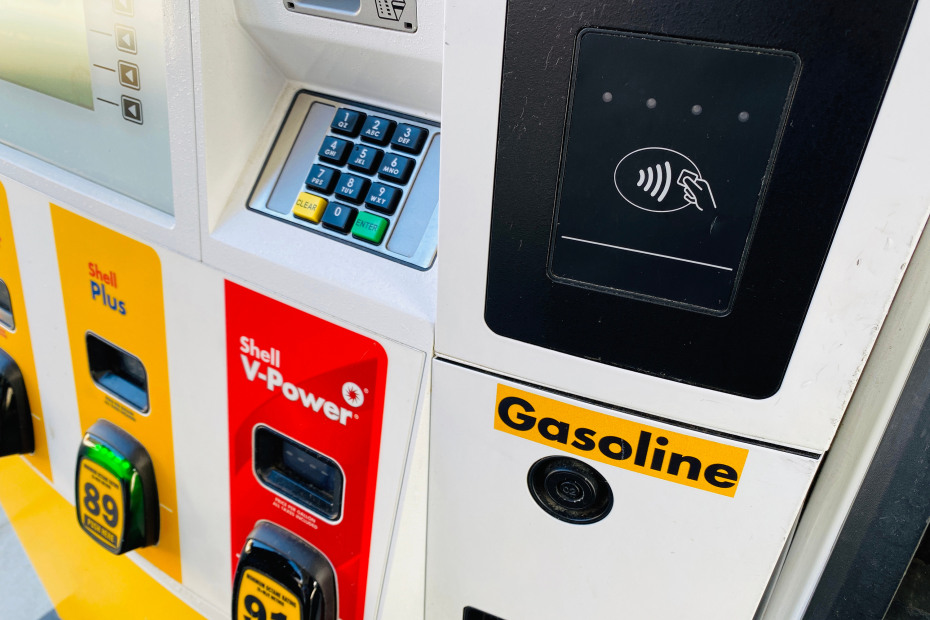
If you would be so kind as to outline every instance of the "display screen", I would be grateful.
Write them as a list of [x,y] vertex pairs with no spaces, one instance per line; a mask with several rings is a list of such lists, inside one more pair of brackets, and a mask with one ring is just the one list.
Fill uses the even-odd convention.
[[0,0],[0,78],[19,85],[88,109],[94,109],[94,104],[83,0]]
[[558,281],[723,315],[729,310],[762,201],[800,64],[796,54],[781,52],[588,29],[579,38],[563,170],[550,254],[549,275]]

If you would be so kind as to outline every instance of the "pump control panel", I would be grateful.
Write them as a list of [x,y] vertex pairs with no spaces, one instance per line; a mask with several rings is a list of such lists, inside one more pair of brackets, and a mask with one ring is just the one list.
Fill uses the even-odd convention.
[[249,200],[250,209],[420,269],[429,269],[436,254],[439,158],[439,126],[429,121],[340,99],[302,92],[295,99]]
[[110,552],[119,555],[138,548],[157,544],[159,526],[158,499],[154,470],[150,456],[143,446],[130,435],[115,425],[105,420],[97,420],[85,434],[78,453],[75,489],[77,518],[82,529],[94,540]]

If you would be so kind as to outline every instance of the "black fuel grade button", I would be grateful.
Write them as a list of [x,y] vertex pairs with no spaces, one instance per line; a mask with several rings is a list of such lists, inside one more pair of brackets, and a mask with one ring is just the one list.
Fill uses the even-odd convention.
[[4,456],[16,454],[27,454],[34,451],[34,436],[31,413],[29,405],[23,376],[18,366],[11,356],[0,348],[0,394],[5,395],[0,404],[0,456]]
[[247,620],[337,620],[337,605],[334,569],[327,558],[312,545],[282,527],[267,521],[259,521],[245,541],[236,570],[232,606],[233,618]]
[[76,511],[79,524],[88,536],[109,551],[117,555],[142,547],[157,544],[159,527],[158,500],[154,470],[151,459],[144,447],[127,432],[107,420],[98,420],[86,432],[78,452],[75,485]]

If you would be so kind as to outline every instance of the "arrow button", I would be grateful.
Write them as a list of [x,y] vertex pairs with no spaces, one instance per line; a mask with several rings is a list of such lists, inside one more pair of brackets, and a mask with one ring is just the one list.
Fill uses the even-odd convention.
[[142,102],[137,99],[123,95],[121,98],[121,105],[122,115],[124,119],[137,124],[143,124],[142,106]]
[[134,12],[133,0],[113,0],[113,11],[116,13],[129,16],[133,16]]
[[115,34],[116,46],[120,51],[132,54],[137,54],[136,36],[136,32],[134,28],[128,26],[116,25],[115,28]]
[[118,77],[121,85],[135,90],[140,90],[141,86],[139,67],[135,64],[120,60],[117,64],[118,66]]

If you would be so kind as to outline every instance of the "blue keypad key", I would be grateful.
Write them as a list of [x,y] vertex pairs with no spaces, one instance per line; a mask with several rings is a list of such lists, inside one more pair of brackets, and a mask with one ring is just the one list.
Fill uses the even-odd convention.
[[356,204],[361,203],[367,192],[370,182],[368,179],[350,174],[342,174],[336,189],[336,194],[346,200]]
[[309,187],[313,188],[319,193],[328,194],[332,192],[339,175],[339,171],[320,165],[314,165],[311,169],[307,177],[305,182]]
[[376,144],[383,145],[387,144],[396,123],[394,121],[377,117],[368,117],[362,129],[361,134],[362,139]]
[[380,183],[373,183],[365,200],[366,205],[372,210],[380,212],[389,215],[393,214],[396,209],[402,194],[402,190],[395,187]]
[[403,123],[398,125],[390,144],[396,149],[417,155],[422,149],[428,133],[426,129]]
[[331,129],[335,132],[353,137],[358,134],[366,117],[364,113],[343,108],[340,108],[336,113],[331,124]]
[[348,162],[348,166],[353,169],[368,174],[372,174],[376,169],[383,155],[383,151],[373,147],[361,144],[357,144],[353,149]]
[[354,223],[357,215],[357,209],[337,203],[330,203],[327,207],[323,216],[321,222],[324,227],[344,233],[347,233]]
[[378,173],[382,179],[394,181],[401,184],[406,183],[409,179],[415,164],[414,160],[403,156],[390,154],[384,158]]
[[338,165],[343,165],[349,155],[351,143],[341,139],[333,137],[328,137],[324,139],[323,144],[318,153],[319,159]]

